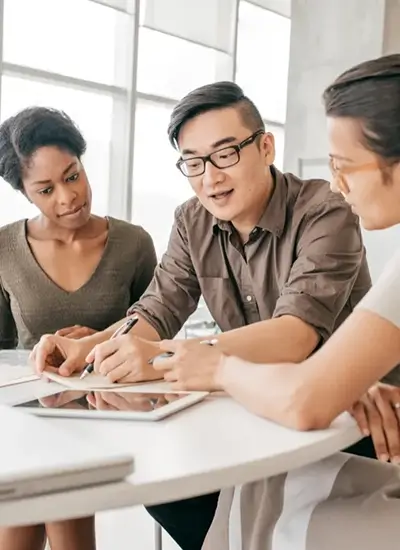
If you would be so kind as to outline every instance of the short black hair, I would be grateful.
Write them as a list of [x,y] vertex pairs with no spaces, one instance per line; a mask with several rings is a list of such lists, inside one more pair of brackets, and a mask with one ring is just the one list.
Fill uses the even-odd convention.
[[183,98],[175,107],[172,112],[168,129],[168,133],[169,139],[174,148],[176,148],[180,130],[185,123],[198,115],[212,110],[216,110],[224,108],[233,107],[238,109],[244,123],[250,130],[255,131],[259,129],[264,129],[265,125],[260,113],[255,105],[244,93],[241,87],[232,82],[226,81],[221,81],[200,87],[192,91]]
[[328,117],[344,117],[354,119],[360,123],[363,145],[390,164],[400,160],[400,54],[393,54],[374,59],[358,64],[337,77],[335,81],[327,87],[323,95],[325,112]]
[[40,148],[46,146],[55,146],[72,154],[80,159],[86,150],[86,142],[77,126],[67,114],[56,109],[41,107],[30,107],[9,118],[0,125],[0,176],[16,190],[23,191],[22,174],[24,167],[28,166],[33,154]]

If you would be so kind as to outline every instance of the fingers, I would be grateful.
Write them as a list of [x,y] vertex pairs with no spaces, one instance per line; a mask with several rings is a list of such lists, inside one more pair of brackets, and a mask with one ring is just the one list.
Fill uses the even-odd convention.
[[377,407],[371,400],[366,398],[364,402],[368,419],[369,428],[374,445],[375,449],[378,459],[384,462],[388,461],[390,456],[385,434],[385,432],[381,416],[379,411]]
[[163,352],[169,352],[176,353],[176,352],[179,348],[181,346],[181,342],[178,340],[164,340],[159,343],[159,349]]
[[380,393],[378,392],[375,397],[375,402],[383,421],[384,430],[389,456],[392,462],[400,463],[400,434],[398,417],[392,403],[388,399],[384,399]]
[[113,383],[120,383],[137,382],[137,376],[136,372],[133,372],[131,366],[125,362],[109,371],[106,375],[109,381]]
[[357,423],[362,434],[366,437],[370,435],[370,432],[368,424],[368,419],[366,411],[363,403],[359,400],[354,406],[351,412]]
[[78,325],[73,325],[75,326],[66,327],[59,330],[55,332],[55,335],[59,336],[63,336],[65,337],[69,335],[72,332],[81,327]]
[[115,354],[117,350],[119,350],[121,343],[120,339],[118,338],[111,339],[103,343],[96,345],[91,352],[87,355],[86,360],[89,363],[94,363],[94,367],[96,372],[100,372],[100,368],[101,364],[105,361],[105,359]]
[[54,366],[49,363],[49,359],[54,352],[57,346],[56,343],[56,337],[53,335],[46,335],[42,336],[31,355],[33,360],[33,367],[40,376],[47,368]]

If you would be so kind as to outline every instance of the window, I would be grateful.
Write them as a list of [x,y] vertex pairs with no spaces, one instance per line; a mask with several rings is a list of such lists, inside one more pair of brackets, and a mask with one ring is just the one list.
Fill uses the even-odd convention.
[[218,80],[229,79],[231,72],[231,58],[227,54],[162,33],[142,27],[139,33],[138,84],[138,90],[144,93],[177,99],[181,99],[186,93],[198,87]]
[[[101,215],[107,213],[109,178],[109,163],[111,132],[113,99],[108,96],[13,77],[3,76],[2,81],[1,112],[1,119],[4,120],[27,106],[34,105],[49,106],[64,110],[79,126],[88,144],[87,152],[83,160],[93,191],[93,211]],[[0,219],[2,224],[24,217],[32,215],[33,209],[26,199],[13,191],[8,184],[2,181],[0,187]]]
[[4,9],[4,32],[3,51],[4,61],[87,80],[119,85],[115,80],[115,61],[117,29],[128,22],[129,15],[88,0],[5,0]]
[[151,234],[154,240],[158,257],[166,250],[170,232],[174,219],[174,212],[177,206],[192,196],[192,190],[187,180],[179,172],[175,165],[179,157],[178,153],[170,145],[167,135],[167,128],[171,112],[171,108],[163,104],[140,100],[137,105],[136,114],[135,149],[134,154],[135,158],[133,184],[133,208],[132,219],[134,223],[141,225]]
[[240,3],[238,29],[237,62],[236,82],[243,88],[245,92],[254,102],[265,119],[284,123],[286,115],[286,104],[290,41],[290,19],[254,5],[242,0]]

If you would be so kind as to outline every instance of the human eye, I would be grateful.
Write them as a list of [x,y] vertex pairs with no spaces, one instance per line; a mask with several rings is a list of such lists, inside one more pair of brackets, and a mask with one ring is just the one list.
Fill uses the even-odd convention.
[[43,189],[42,189],[37,192],[41,195],[48,195],[52,192],[53,188],[52,187],[48,187]]
[[225,148],[221,150],[216,152],[217,158],[221,160],[227,160],[236,155],[236,150],[232,147],[228,147],[230,148]]
[[79,177],[79,173],[77,172],[67,177],[66,180],[68,182],[73,182],[77,181],[77,180]]
[[185,165],[186,163],[187,168],[192,169],[192,170],[197,168],[200,166],[201,160],[198,158],[192,158],[184,161]]

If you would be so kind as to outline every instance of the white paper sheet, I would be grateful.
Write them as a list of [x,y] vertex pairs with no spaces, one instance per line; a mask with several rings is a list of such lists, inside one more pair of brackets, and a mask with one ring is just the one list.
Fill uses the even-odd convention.
[[119,388],[135,385],[131,383],[126,384],[110,382],[106,377],[92,373],[83,379],[80,379],[80,373],[74,374],[68,377],[65,377],[55,373],[46,371],[42,374],[51,380],[69,388],[78,390],[89,391],[102,389]]
[[32,381],[40,378],[35,374],[30,366],[21,366],[11,365],[4,363],[0,363],[0,387],[3,387],[17,384]]

